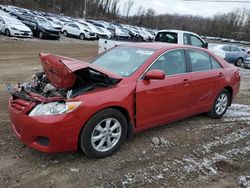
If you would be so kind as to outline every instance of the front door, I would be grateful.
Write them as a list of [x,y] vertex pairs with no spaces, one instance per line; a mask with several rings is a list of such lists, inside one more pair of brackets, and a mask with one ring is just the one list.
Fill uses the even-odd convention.
[[186,63],[184,50],[172,50],[161,55],[152,65],[149,70],[157,69],[165,71],[166,75],[165,80],[150,80],[142,79],[138,81],[136,89],[136,124],[138,129],[143,129],[151,127],[179,119],[184,118],[187,114],[189,100],[190,96],[189,73],[187,73],[187,67]]

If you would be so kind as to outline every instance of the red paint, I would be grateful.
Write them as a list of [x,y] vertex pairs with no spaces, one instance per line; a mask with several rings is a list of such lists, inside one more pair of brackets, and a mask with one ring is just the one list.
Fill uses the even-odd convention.
[[[78,137],[82,128],[91,117],[99,111],[106,108],[114,107],[122,108],[127,111],[135,133],[157,126],[197,114],[209,111],[216,97],[221,90],[226,87],[230,87],[233,91],[232,96],[233,98],[239,91],[240,82],[239,69],[227,63],[222,59],[215,56],[206,50],[198,48],[185,46],[153,43],[140,43],[136,44],[129,44],[126,46],[134,46],[146,48],[155,49],[155,53],[133,74],[129,77],[125,77],[115,86],[91,91],[69,100],[74,101],[82,101],[81,106],[73,112],[66,114],[50,116],[36,116],[30,117],[26,114],[35,106],[35,102],[29,102],[18,99],[14,100],[10,97],[9,104],[10,118],[13,131],[22,142],[31,147],[40,151],[53,153],[55,152],[76,151],[78,144]],[[208,52],[212,56],[219,61],[223,67],[222,69],[188,73],[170,76],[157,80],[139,79],[155,59],[164,52],[175,48],[193,49],[197,49]],[[50,66],[58,70],[58,77],[64,76],[63,80],[54,80],[54,75],[50,76],[51,81],[59,87],[67,88],[72,86],[75,79],[72,73],[74,71],[87,66],[98,70],[117,79],[116,75],[106,72],[95,66],[88,63],[66,58],[60,57],[65,65],[61,66],[58,65],[59,57],[48,55],[41,54],[41,58],[46,72]],[[43,146],[35,142],[38,136],[48,137],[51,140],[49,146]],[[151,74],[159,76],[161,71],[155,71]],[[44,102],[45,98],[32,95]],[[49,99],[50,102],[58,99]]]

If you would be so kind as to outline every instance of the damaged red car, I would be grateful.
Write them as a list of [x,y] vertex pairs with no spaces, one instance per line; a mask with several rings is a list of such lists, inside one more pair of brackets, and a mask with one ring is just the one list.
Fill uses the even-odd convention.
[[9,109],[12,129],[16,136],[26,145],[39,151],[51,153],[81,150],[89,157],[100,158],[113,154],[127,138],[141,131],[202,113],[206,113],[212,118],[220,118],[225,114],[233,99],[239,91],[240,83],[240,74],[239,69],[204,49],[188,46],[173,45],[162,43],[130,43],[109,50],[88,62],[84,62],[60,56],[40,53],[40,57],[43,71],[36,74],[33,81],[13,87],[9,84],[6,85],[11,97],[9,101]]

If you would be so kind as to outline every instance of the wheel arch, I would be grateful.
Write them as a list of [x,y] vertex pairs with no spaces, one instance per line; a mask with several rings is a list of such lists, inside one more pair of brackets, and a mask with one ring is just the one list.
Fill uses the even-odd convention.
[[82,125],[80,132],[79,130],[78,139],[78,151],[80,147],[79,146],[80,136],[84,128],[86,123],[94,116],[98,113],[104,110],[109,109],[114,109],[122,113],[127,121],[128,129],[126,138],[131,138],[133,134],[134,130],[134,127],[133,122],[130,116],[129,112],[125,107],[119,106],[109,106],[104,108],[103,108],[97,111],[89,117],[89,118],[83,126]]
[[229,107],[230,105],[231,107],[232,102],[233,92],[233,88],[231,86],[227,86],[223,89],[229,90],[228,91],[230,95]]

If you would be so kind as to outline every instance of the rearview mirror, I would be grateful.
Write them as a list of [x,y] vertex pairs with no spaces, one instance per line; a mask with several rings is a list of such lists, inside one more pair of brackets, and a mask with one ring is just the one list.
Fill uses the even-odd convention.
[[144,78],[147,80],[154,79],[158,80],[162,80],[165,79],[165,72],[164,71],[155,69],[156,70],[151,70],[146,73]]

